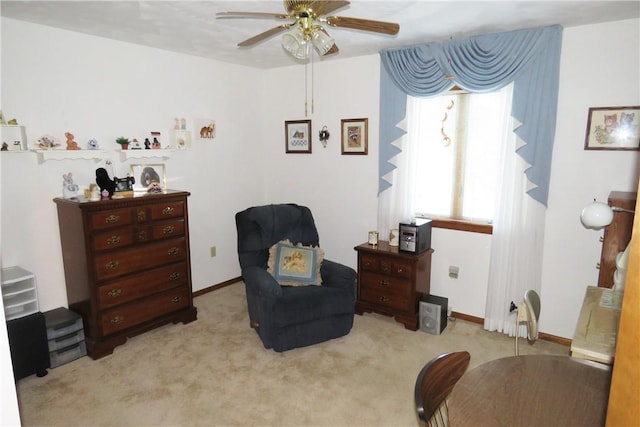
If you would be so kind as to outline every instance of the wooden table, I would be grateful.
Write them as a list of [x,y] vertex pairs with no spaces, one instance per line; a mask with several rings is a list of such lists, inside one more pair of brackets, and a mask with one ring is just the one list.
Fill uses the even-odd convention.
[[488,362],[465,373],[451,393],[449,404],[449,419],[451,427],[476,426],[490,427],[495,426],[515,427],[520,426],[604,426],[611,375],[610,367],[597,363],[563,356],[533,355],[502,358]]

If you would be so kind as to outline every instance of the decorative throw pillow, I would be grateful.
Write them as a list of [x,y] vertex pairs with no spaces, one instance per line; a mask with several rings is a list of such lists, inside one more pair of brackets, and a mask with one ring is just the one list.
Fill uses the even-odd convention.
[[309,285],[321,285],[320,267],[324,256],[324,251],[319,247],[302,246],[302,244],[294,245],[288,240],[284,240],[277,243],[270,248],[268,263],[268,272],[282,285],[296,286]]

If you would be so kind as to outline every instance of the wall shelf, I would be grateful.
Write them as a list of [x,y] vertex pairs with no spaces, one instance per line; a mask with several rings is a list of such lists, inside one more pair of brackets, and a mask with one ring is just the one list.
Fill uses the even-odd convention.
[[150,158],[161,158],[165,160],[169,158],[174,149],[153,149],[149,150],[145,149],[137,149],[133,150],[121,150],[120,153],[121,160],[124,161],[129,159]]
[[105,158],[106,150],[72,150],[60,149],[58,150],[54,149],[52,150],[33,150],[38,156],[39,163],[51,160],[84,159],[93,160],[97,162]]

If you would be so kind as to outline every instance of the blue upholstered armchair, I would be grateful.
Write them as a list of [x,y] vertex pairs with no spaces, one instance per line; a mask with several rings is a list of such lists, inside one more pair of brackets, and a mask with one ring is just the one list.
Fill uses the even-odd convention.
[[298,347],[311,345],[348,334],[352,328],[356,295],[356,273],[352,268],[324,259],[320,268],[322,286],[281,286],[268,271],[269,250],[275,244],[288,238],[293,244],[301,243],[305,246],[319,246],[319,239],[312,214],[307,207],[289,204],[252,207],[236,214],[236,223],[238,235],[238,255],[244,281],[251,327],[255,328],[265,347],[279,352]]

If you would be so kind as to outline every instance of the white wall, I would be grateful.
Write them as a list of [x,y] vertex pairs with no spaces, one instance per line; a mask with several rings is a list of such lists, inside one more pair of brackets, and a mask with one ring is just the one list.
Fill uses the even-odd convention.
[[546,224],[542,295],[543,303],[540,327],[542,331],[565,337],[572,337],[586,286],[597,285],[598,271],[595,267],[600,258],[601,244],[598,240],[603,233],[585,229],[578,220],[582,208],[595,199],[606,202],[610,191],[637,191],[640,158],[638,151],[584,151],[588,107],[640,106],[640,21],[636,19],[565,29],[563,39],[557,126],[553,158],[549,204],[546,217]]
[[[191,191],[189,205],[194,291],[240,275],[236,252],[235,212],[265,199],[259,171],[256,167],[262,157],[261,146],[256,140],[259,130],[260,104],[255,102],[262,76],[257,70],[26,23],[3,18],[2,35],[2,109],[8,118],[15,118],[26,127],[29,142],[46,133],[62,139],[65,131],[72,131],[81,147],[92,137],[97,138],[102,148],[110,150],[105,156],[113,162],[116,176],[123,176],[129,171],[130,163],[156,163],[164,161],[157,158],[138,161],[122,161],[116,151],[119,147],[114,141],[119,135],[142,136],[159,129],[166,139],[174,117],[186,117],[190,128],[194,119],[214,118],[217,123],[217,138],[206,142],[195,140],[190,151],[175,151],[166,162],[169,188]],[[105,161],[77,160],[49,161],[39,165],[35,153],[2,153],[2,264],[6,266],[18,264],[35,273],[38,279],[41,310],[45,310],[67,305],[55,204],[51,200],[61,194],[63,172],[72,172],[78,184],[85,185],[95,181],[95,168],[105,166]],[[209,248],[217,245],[217,258],[209,258]],[[230,78],[243,84],[229,84]]]

